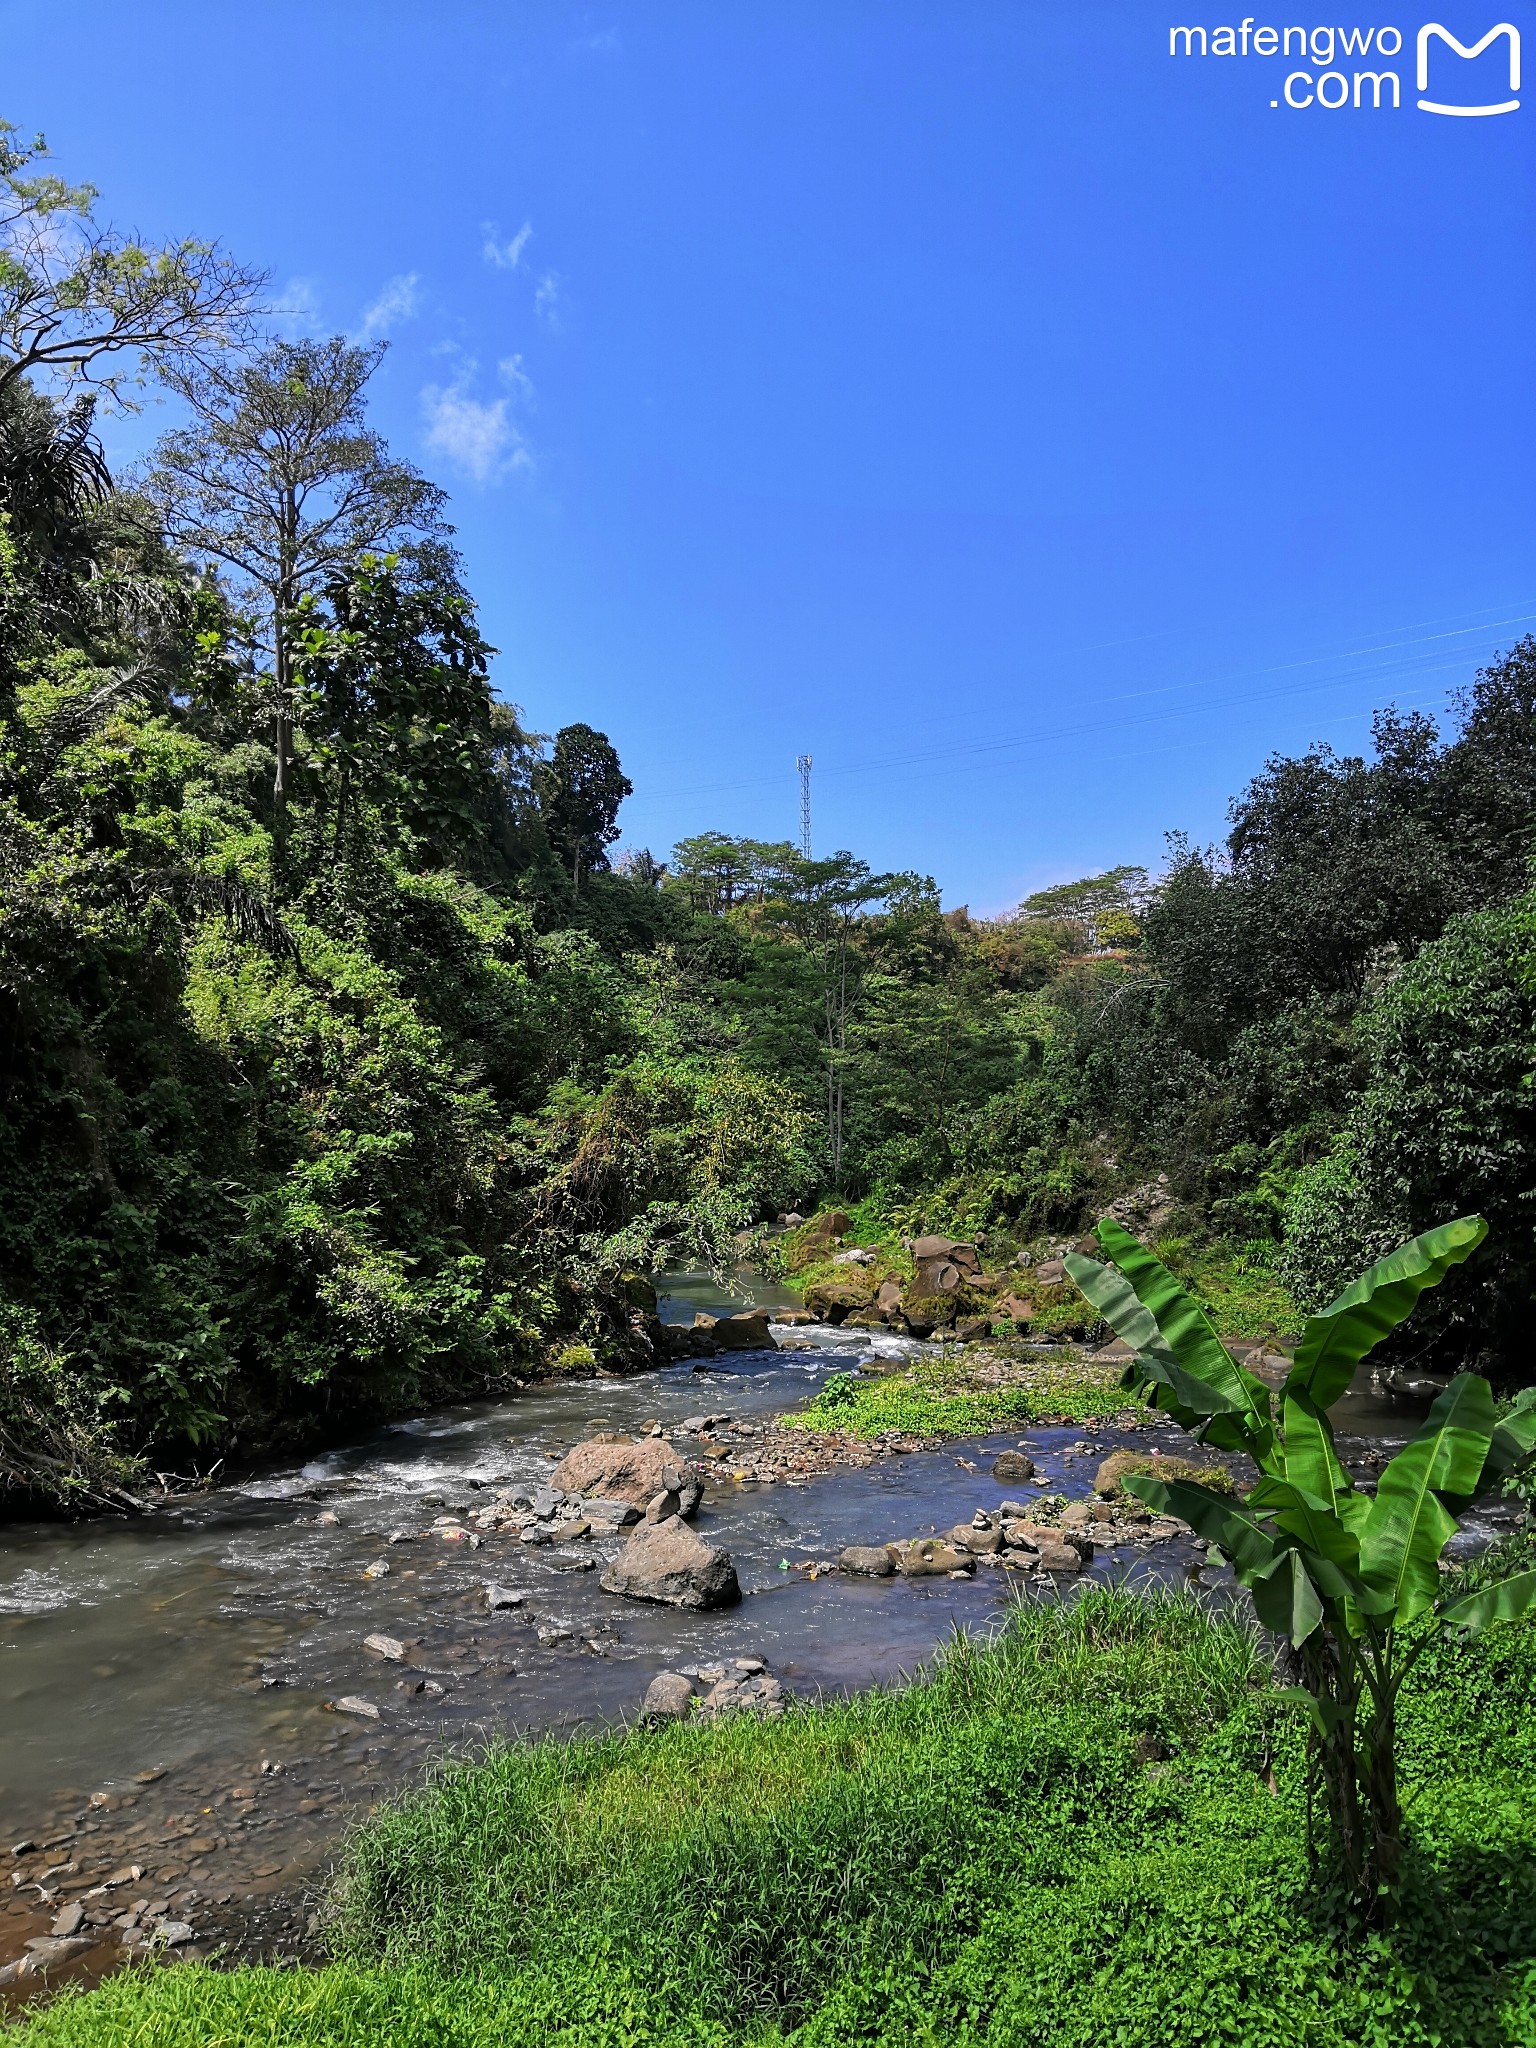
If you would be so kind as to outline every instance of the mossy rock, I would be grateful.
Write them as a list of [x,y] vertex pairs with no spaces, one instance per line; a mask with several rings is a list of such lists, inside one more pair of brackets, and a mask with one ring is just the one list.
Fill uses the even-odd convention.
[[1123,1480],[1129,1476],[1140,1476],[1199,1484],[1224,1495],[1233,1496],[1237,1490],[1232,1476],[1225,1468],[1161,1454],[1123,1450],[1111,1454],[1099,1467],[1094,1480],[1094,1492],[1107,1499],[1124,1494]]
[[876,1284],[865,1268],[841,1269],[838,1278],[814,1282],[804,1291],[805,1308],[819,1321],[838,1323],[850,1315],[869,1306],[876,1291]]

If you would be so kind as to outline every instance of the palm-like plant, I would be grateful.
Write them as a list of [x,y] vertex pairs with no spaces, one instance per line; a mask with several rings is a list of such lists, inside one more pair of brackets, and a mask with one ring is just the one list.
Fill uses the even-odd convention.
[[1124,1483],[1154,1510],[1179,1517],[1228,1558],[1266,1626],[1288,1639],[1295,1651],[1342,1873],[1360,1903],[1379,1917],[1389,1914],[1400,1862],[1401,1822],[1396,1773],[1395,1707],[1404,1678],[1438,1629],[1471,1632],[1536,1605],[1536,1571],[1528,1570],[1469,1593],[1441,1599],[1440,1560],[1462,1512],[1494,1491],[1536,1447],[1536,1388],[1524,1391],[1501,1420],[1485,1379],[1462,1373],[1439,1395],[1418,1434],[1384,1467],[1373,1496],[1356,1488],[1336,1453],[1328,1411],[1347,1389],[1361,1360],[1408,1315],[1419,1295],[1478,1247],[1488,1228],[1481,1218],[1465,1218],[1424,1233],[1373,1266],[1308,1323],[1278,1398],[1227,1351],[1201,1308],[1152,1254],[1110,1218],[1096,1233],[1111,1264],[1074,1254],[1064,1262],[1075,1284],[1135,1354],[1123,1381],[1206,1443],[1250,1456],[1261,1475],[1240,1503],[1189,1482],[1129,1477]]

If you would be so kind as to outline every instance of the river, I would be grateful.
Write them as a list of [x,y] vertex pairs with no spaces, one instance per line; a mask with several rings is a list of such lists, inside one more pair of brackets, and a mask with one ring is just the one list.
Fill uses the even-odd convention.
[[[1105,1424],[1002,1434],[801,1481],[757,1486],[711,1481],[697,1523],[734,1557],[746,1598],[725,1613],[689,1614],[606,1596],[580,1558],[489,1535],[478,1550],[431,1535],[433,1514],[483,1505],[490,1485],[545,1479],[556,1456],[594,1430],[677,1424],[700,1413],[762,1420],[797,1404],[870,1345],[898,1353],[912,1341],[823,1329],[786,1333],[817,1348],[740,1355],[628,1377],[532,1387],[509,1401],[469,1404],[370,1430],[321,1458],[175,1503],[139,1520],[11,1525],[0,1534],[0,1849],[27,1842],[0,1913],[0,1964],[49,1927],[60,1906],[119,1876],[108,1897],[191,1925],[193,1952],[305,1953],[313,1894],[346,1822],[446,1750],[471,1746],[493,1731],[573,1731],[631,1717],[657,1670],[752,1655],[801,1695],[898,1679],[955,1629],[994,1627],[1012,1594],[1006,1573],[983,1570],[972,1580],[861,1581],[807,1570],[851,1543],[880,1542],[951,1526],[1008,1492],[987,1474],[996,1452],[1023,1443],[1057,1491],[1086,1494],[1101,1451],[1127,1440]],[[690,1320],[696,1308],[787,1307],[789,1293],[744,1277],[725,1297],[708,1275],[672,1275],[661,1308],[668,1320]],[[1361,1390],[1345,1425],[1388,1446],[1410,1433],[1413,1409]],[[1193,1571],[1192,1548],[1096,1561],[1098,1571]],[[372,1632],[408,1641],[410,1676],[384,1662],[363,1647]],[[117,1944],[103,1941],[73,1966],[87,1977],[117,1961]],[[517,1610],[487,1611],[489,1581],[525,1594]],[[333,1711],[344,1696],[375,1706],[377,1721]]]

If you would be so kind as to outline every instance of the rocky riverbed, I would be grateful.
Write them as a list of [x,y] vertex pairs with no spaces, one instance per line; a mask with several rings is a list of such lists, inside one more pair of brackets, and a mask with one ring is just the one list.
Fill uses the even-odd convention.
[[[632,1379],[530,1388],[514,1402],[453,1410],[374,1432],[325,1458],[172,1506],[138,1522],[10,1529],[0,1538],[0,1849],[13,1852],[0,1914],[0,1968],[15,1998],[72,1975],[92,1976],[152,1947],[171,1955],[313,1954],[315,1897],[344,1826],[440,1756],[502,1731],[566,1731],[663,1714],[657,1684],[686,1712],[780,1711],[795,1698],[899,1679],[957,1627],[993,1627],[1022,1583],[1043,1592],[1086,1572],[1199,1571],[1203,1554],[1126,1502],[1097,1497],[1093,1483],[1115,1450],[1180,1449],[1180,1434],[1138,1415],[978,1437],[937,1445],[895,1434],[871,1443],[776,1421],[851,1363],[911,1355],[910,1339],[775,1325],[778,1336],[805,1347],[682,1363]],[[637,1532],[674,1522],[729,1559],[740,1599],[677,1605],[623,1580]],[[636,1464],[628,1489],[601,1481],[599,1467],[615,1458]]]

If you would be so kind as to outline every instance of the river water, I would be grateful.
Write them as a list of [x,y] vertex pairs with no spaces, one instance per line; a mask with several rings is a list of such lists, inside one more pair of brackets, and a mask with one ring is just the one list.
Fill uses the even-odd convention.
[[[745,1594],[740,1607],[705,1616],[645,1605],[601,1593],[597,1570],[581,1567],[616,1546],[586,1543],[553,1553],[521,1544],[513,1534],[449,1544],[429,1532],[436,1513],[474,1509],[494,1484],[544,1480],[554,1459],[594,1429],[670,1428],[697,1414],[766,1420],[874,1347],[898,1356],[912,1341],[823,1329],[779,1332],[818,1348],[736,1356],[637,1376],[532,1388],[509,1400],[435,1412],[360,1435],[355,1442],[301,1465],[178,1503],[138,1521],[13,1525],[0,1532],[0,1854],[13,1842],[38,1845],[13,1860],[20,1882],[0,1898],[0,1963],[113,1871],[138,1870],[112,1893],[195,1927],[197,1944],[242,1952],[305,1952],[306,1898],[332,1853],[341,1826],[436,1755],[495,1731],[586,1729],[632,1716],[655,1672],[687,1664],[760,1656],[787,1685],[806,1695],[896,1680],[958,1628],[995,1626],[1011,1596],[1008,1574],[980,1571],[974,1580],[858,1581],[811,1570],[847,1546],[927,1533],[964,1520],[1008,1491],[987,1475],[997,1451],[1023,1443],[1057,1491],[1085,1495],[1101,1454],[1125,1441],[1152,1441],[1163,1426],[1034,1428],[770,1486],[713,1479],[698,1517],[701,1532],[731,1551]],[[775,1309],[794,1298],[755,1279],[724,1298],[708,1275],[671,1276],[662,1313],[688,1321],[698,1307]],[[1361,1390],[1344,1424],[1388,1449],[1417,1419],[1402,1405]],[[1188,1546],[1096,1560],[1094,1570],[1168,1572],[1196,1569]],[[402,1638],[411,1647],[403,1674],[363,1648],[372,1632]],[[516,1611],[487,1611],[486,1584],[523,1592]],[[333,1711],[339,1697],[361,1698],[379,1711],[376,1721]],[[76,1966],[84,1975],[116,1959],[103,1943]]]

